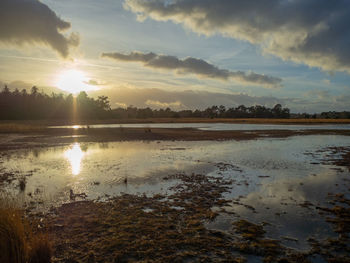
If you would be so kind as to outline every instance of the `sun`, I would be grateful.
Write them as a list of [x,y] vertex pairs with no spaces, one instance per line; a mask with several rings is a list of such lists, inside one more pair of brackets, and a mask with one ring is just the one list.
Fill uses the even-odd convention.
[[56,86],[62,90],[75,94],[76,94],[82,91],[88,91],[97,90],[98,88],[88,84],[89,82],[89,78],[87,78],[84,72],[79,70],[74,69],[70,69],[64,71],[59,74],[56,82]]

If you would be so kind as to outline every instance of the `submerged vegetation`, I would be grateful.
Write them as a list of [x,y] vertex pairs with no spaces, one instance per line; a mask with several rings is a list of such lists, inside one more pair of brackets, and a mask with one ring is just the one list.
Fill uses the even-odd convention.
[[[232,220],[232,228],[228,231],[223,231],[206,228],[206,222],[212,222],[220,214],[231,213],[225,209],[230,206],[231,201],[223,198],[223,194],[229,191],[233,182],[222,177],[207,176],[198,174],[180,174],[166,177],[162,180],[175,180],[179,183],[172,187],[173,194],[148,196],[124,194],[120,196],[112,198],[105,202],[82,201],[66,204],[50,212],[43,223],[47,230],[55,240],[53,262],[212,262],[248,262],[253,256],[263,262],[297,263],[301,262],[308,263],[314,262],[315,257],[320,257],[329,262],[349,262],[349,256],[350,249],[348,240],[349,228],[349,208],[337,205],[331,208],[316,208],[327,212],[332,217],[327,217],[327,221],[335,226],[335,232],[339,233],[339,237],[319,241],[313,238],[309,239],[310,249],[303,251],[296,250],[285,246],[278,240],[269,238],[264,227],[266,223],[255,224],[245,219]],[[342,195],[336,195],[334,201],[349,205],[349,200]]]

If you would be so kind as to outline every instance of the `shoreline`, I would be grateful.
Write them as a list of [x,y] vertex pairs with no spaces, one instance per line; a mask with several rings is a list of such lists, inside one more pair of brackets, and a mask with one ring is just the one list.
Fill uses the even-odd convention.
[[26,130],[18,132],[0,132],[0,150],[18,149],[32,147],[44,147],[62,144],[86,142],[108,142],[131,141],[200,141],[251,140],[269,138],[285,138],[293,136],[318,135],[337,135],[350,136],[350,130],[259,130],[243,131],[209,131],[190,128],[178,128],[174,129],[164,128],[108,128],[89,129],[85,128],[78,129],[68,128],[43,128],[36,130]]

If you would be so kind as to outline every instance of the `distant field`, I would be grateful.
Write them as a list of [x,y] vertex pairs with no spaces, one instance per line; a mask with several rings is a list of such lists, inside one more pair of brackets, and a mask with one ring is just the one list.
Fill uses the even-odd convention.
[[[116,119],[94,120],[71,121],[65,120],[4,120],[0,121],[0,131],[3,128],[12,126],[14,129],[16,125],[27,125],[26,126],[27,129],[30,126],[73,125],[74,124],[106,124],[139,123],[237,123],[260,124],[350,124],[350,119],[276,119],[254,118],[241,119],[223,118],[216,118],[212,119],[208,118],[148,118],[146,119]],[[24,126],[21,128],[25,128]]]

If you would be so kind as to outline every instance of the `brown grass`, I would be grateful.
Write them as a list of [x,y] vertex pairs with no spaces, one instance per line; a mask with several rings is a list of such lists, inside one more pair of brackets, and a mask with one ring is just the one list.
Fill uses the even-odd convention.
[[0,120],[0,131],[2,125],[17,125],[30,126],[41,127],[48,126],[71,125],[81,125],[104,124],[115,124],[138,123],[238,123],[261,124],[337,124],[350,124],[350,119],[281,119],[259,118],[191,118],[147,118],[143,119],[114,119],[92,120],[80,120],[76,121],[64,120],[18,120],[12,121]]
[[51,262],[51,253],[52,255],[51,247],[47,235],[43,234],[34,234],[31,227],[24,218],[22,212],[6,202],[1,200],[0,211],[0,263],[46,263]]
[[41,125],[21,124],[17,123],[3,123],[1,124],[0,125],[0,133],[11,133],[38,132],[43,131],[45,128],[45,126]]
[[32,263],[47,263],[51,261],[52,250],[50,242],[47,234],[39,234],[32,238],[30,245],[29,254],[29,262]]
[[25,263],[27,258],[26,255],[27,254],[26,237],[24,226],[22,222],[21,216],[19,212],[13,209],[8,207],[9,208],[0,208],[0,262],[8,262]]

